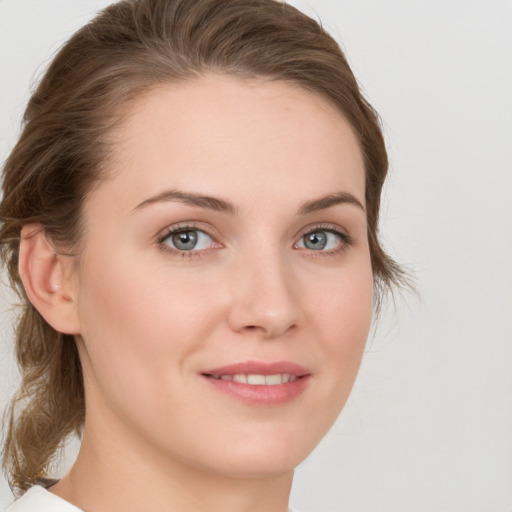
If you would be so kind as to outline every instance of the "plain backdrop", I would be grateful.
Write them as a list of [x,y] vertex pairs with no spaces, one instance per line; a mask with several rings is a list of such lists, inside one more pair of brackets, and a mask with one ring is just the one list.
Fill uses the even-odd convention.
[[[342,416],[327,437],[297,471],[291,501],[300,512],[512,512],[512,15],[511,0],[313,0],[290,2],[321,21],[342,45],[365,93],[382,116],[391,162],[391,174],[384,198],[382,233],[386,248],[415,272],[420,296],[398,301],[396,311],[387,311],[372,335],[356,385]],[[0,160],[4,159],[15,142],[29,90],[59,45],[109,0],[0,0]],[[13,359],[10,297],[3,287],[0,299],[0,406],[4,406],[18,379]],[[13,499],[4,480],[0,485],[0,508]]]

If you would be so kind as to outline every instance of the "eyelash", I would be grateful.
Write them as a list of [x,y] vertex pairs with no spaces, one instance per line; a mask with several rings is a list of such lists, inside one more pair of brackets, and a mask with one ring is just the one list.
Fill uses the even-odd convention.
[[343,231],[337,226],[330,224],[320,224],[305,228],[300,234],[296,243],[295,241],[294,248],[306,235],[318,232],[327,232],[336,235],[340,240],[339,246],[334,249],[325,251],[319,250],[318,251],[299,248],[299,249],[307,251],[311,257],[327,257],[336,256],[344,252],[354,245],[354,239],[347,233]]
[[[196,258],[205,256],[211,252],[211,250],[215,250],[222,247],[222,244],[215,242],[215,237],[209,234],[208,231],[192,222],[184,224],[174,225],[166,228],[159,236],[157,240],[157,246],[164,252],[176,256],[184,258]],[[190,250],[188,251],[175,249],[164,242],[169,238],[181,232],[186,232],[189,231],[199,231],[204,233],[210,237],[219,247],[197,250]]]
[[[206,230],[193,223],[180,224],[168,227],[158,236],[157,245],[163,252],[184,258],[193,258],[206,256],[212,251],[222,247],[222,244],[215,241],[215,237]],[[354,244],[353,238],[348,234],[330,224],[321,224],[306,228],[299,233],[298,240],[293,246],[295,249],[307,251],[312,257],[324,257],[335,256],[345,251]],[[168,238],[181,232],[186,232],[188,231],[199,231],[204,233],[212,239],[219,246],[211,248],[196,250],[178,250],[165,243]],[[297,247],[298,242],[309,234],[321,231],[331,233],[339,237],[340,241],[339,247],[332,250],[323,251]]]

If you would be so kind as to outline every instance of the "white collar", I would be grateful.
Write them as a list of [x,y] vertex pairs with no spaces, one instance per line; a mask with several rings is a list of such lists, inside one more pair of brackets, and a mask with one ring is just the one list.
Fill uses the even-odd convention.
[[36,485],[28,490],[25,494],[6,509],[6,512],[82,512],[81,510],[63,499],[52,493],[43,487],[38,485]]
[[[83,511],[39,485],[36,485],[28,490],[24,495],[7,508],[5,512],[83,512]],[[294,512],[290,507],[289,512]]]

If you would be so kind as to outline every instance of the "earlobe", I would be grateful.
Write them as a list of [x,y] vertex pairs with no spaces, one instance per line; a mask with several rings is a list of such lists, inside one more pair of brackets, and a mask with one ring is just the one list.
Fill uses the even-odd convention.
[[42,226],[32,224],[23,226],[21,233],[19,256],[19,273],[29,300],[50,325],[57,331],[67,334],[80,334],[80,325],[78,317],[70,270],[72,264],[71,257],[58,254],[49,242]]

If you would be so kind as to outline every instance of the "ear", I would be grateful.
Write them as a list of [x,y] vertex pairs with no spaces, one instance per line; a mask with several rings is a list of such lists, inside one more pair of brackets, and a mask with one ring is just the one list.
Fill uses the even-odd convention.
[[42,225],[30,224],[22,227],[19,254],[19,273],[27,295],[30,301],[43,317],[55,330],[65,334],[80,334],[80,325],[76,305],[76,286],[73,286],[73,257],[57,254],[47,238]]

